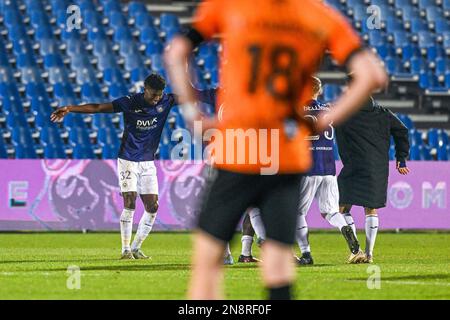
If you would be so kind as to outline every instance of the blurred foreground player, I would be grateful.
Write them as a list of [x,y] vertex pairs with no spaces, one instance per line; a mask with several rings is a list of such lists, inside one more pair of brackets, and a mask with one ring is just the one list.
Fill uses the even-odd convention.
[[[301,122],[303,112],[299,106],[306,104],[311,96],[311,75],[315,72],[326,49],[330,50],[334,58],[341,64],[345,64],[358,75],[351,87],[330,112],[330,118],[317,123],[318,130],[324,130],[330,121],[340,123],[362,104],[374,89],[386,84],[386,75],[378,60],[367,51],[362,50],[359,38],[339,13],[315,0],[261,0],[256,7],[253,0],[214,0],[201,3],[193,26],[186,35],[174,38],[165,56],[174,90],[179,94],[188,121],[193,122],[200,119],[195,97],[185,71],[186,60],[197,45],[219,33],[222,37],[225,47],[221,68],[221,86],[227,90],[220,91],[217,105],[226,104],[227,110],[215,133],[214,168],[198,223],[198,232],[195,236],[192,275],[189,287],[189,299],[222,299],[221,283],[223,267],[222,260],[225,244],[231,240],[238,222],[246,209],[253,206],[260,209],[266,232],[266,239],[262,252],[262,277],[271,299],[290,299],[292,286],[295,279],[295,267],[292,257],[292,246],[295,242],[295,227],[297,218],[298,192],[301,174],[307,171],[311,164],[311,155],[305,138],[309,131]],[[248,132],[253,143],[236,143],[234,134],[227,138],[226,132]],[[271,150],[269,159],[263,157],[256,146],[263,150]],[[244,155],[245,162],[236,160],[236,155]],[[234,155],[233,159],[225,159],[224,155]],[[221,145],[215,140],[223,140]]]
[[371,96],[370,98],[357,113],[337,129],[337,138],[339,153],[343,164],[343,168],[338,177],[338,181],[340,200],[340,210],[347,222],[352,228],[356,237],[356,228],[350,212],[353,205],[365,207],[365,225],[366,239],[365,258],[361,261],[353,261],[353,263],[363,262],[368,263],[373,263],[373,252],[379,224],[377,210],[386,206],[389,169],[389,159],[390,137],[394,140],[395,146],[396,168],[400,174],[405,175],[410,172],[406,164],[409,151],[408,128],[389,110],[379,105]]
[[[307,137],[311,142],[311,149],[313,156],[313,166],[309,172],[302,178],[300,190],[300,201],[296,235],[298,244],[303,255],[298,260],[299,265],[313,265],[313,260],[309,241],[308,224],[307,226],[306,216],[315,197],[318,202],[321,215],[329,223],[340,230],[350,250],[349,262],[364,260],[364,254],[360,249],[359,243],[350,226],[348,226],[345,219],[339,212],[339,196],[334,155],[334,138],[335,130],[331,122],[329,126],[323,133]],[[331,106],[317,100],[322,91],[322,85],[320,79],[316,77],[312,77],[313,81],[313,95],[312,99],[308,105],[304,107],[307,116],[315,121],[322,117],[326,118]]]

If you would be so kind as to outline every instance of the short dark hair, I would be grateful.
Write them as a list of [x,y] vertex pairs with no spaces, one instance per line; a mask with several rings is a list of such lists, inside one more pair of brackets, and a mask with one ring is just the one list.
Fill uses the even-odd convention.
[[145,79],[144,83],[144,87],[146,88],[150,88],[154,90],[161,90],[161,91],[165,89],[166,83],[165,79],[160,75],[156,73],[152,73]]
[[311,79],[312,77],[313,88],[313,92],[314,94],[318,94],[320,91],[322,87],[322,85],[321,81],[318,77],[312,76]]

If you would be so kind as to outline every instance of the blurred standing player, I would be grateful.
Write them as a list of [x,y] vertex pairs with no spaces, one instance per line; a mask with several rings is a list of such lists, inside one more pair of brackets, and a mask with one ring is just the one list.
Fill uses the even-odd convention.
[[[124,208],[120,218],[120,224],[122,244],[122,259],[145,259],[149,258],[140,249],[142,244],[151,231],[156,218],[158,207],[158,184],[154,156],[159,144],[162,131],[170,110],[177,102],[176,95],[163,93],[166,83],[164,78],[157,74],[153,73],[144,80],[144,92],[119,98],[109,103],[97,104],[88,104],[76,106],[66,106],[58,109],[51,116],[51,121],[60,121],[69,113],[112,113],[123,112],[125,127],[118,157],[118,168],[120,189],[124,200]],[[133,218],[138,193],[143,203],[145,210],[140,222],[133,242],[130,247],[132,235]],[[204,98],[200,91],[199,98]]]
[[[242,245],[241,250],[241,254],[238,259],[238,262],[243,263],[252,263],[261,261],[252,256],[252,249],[253,239],[255,232],[252,225],[253,221],[251,218],[251,210],[247,210],[242,223],[242,234],[241,241]],[[217,91],[219,90],[216,88],[212,88],[202,91],[201,92],[201,98],[202,102],[210,105],[216,107]],[[231,251],[229,243],[227,243],[225,248],[223,262],[224,265],[234,265],[234,260]],[[221,115],[223,114],[224,110],[224,106],[223,104],[218,108],[218,120],[221,121],[222,119]],[[260,218],[256,223],[261,224]]]
[[[386,75],[378,60],[366,50],[362,50],[359,38],[340,14],[316,0],[260,0],[256,6],[254,0],[213,0],[201,3],[193,26],[185,35],[174,38],[165,56],[174,89],[179,95],[188,121],[192,123],[200,118],[195,97],[185,71],[185,63],[194,48],[217,34],[221,34],[225,48],[221,63],[221,86],[227,90],[220,90],[217,105],[224,103],[227,107],[227,111],[218,126],[217,136],[222,138],[225,149],[217,145],[213,172],[198,222],[198,232],[195,236],[192,274],[189,290],[189,299],[221,299],[222,258],[225,244],[231,240],[238,222],[246,209],[253,206],[260,209],[266,232],[266,239],[262,253],[262,277],[271,299],[290,299],[295,276],[295,267],[292,257],[292,246],[295,242],[295,226],[297,218],[298,196],[301,174],[310,168],[311,156],[305,136],[309,134],[309,130],[301,124],[303,111],[298,107],[305,104],[312,96],[310,76],[315,73],[327,47],[339,63],[345,64],[358,75],[355,82],[330,112],[330,118],[325,121],[320,119],[317,124],[318,130],[324,130],[330,121],[340,123],[366,100],[372,91],[386,83]],[[226,131],[258,132],[254,137],[255,145],[266,150],[276,150],[269,163],[249,144],[236,144],[234,136],[227,140]],[[245,155],[245,161],[224,161],[223,154]],[[270,138],[257,138],[263,132],[269,131]]]
[[409,153],[408,129],[391,111],[378,105],[374,99],[370,98],[357,113],[341,126],[337,128],[337,140],[343,167],[338,177],[340,200],[340,211],[356,236],[356,228],[350,211],[353,205],[363,206],[365,213],[365,226],[366,238],[365,259],[360,262],[373,263],[373,252],[379,224],[377,210],[386,206],[389,169],[389,159],[390,137],[394,139],[397,163],[396,168],[400,174],[405,175],[410,172],[405,163]]
[[[364,254],[360,249],[358,241],[353,233],[352,228],[348,226],[345,219],[339,212],[339,194],[336,175],[336,169],[334,155],[334,128],[331,122],[328,128],[323,133],[307,137],[311,142],[311,149],[313,156],[313,167],[302,179],[300,189],[300,198],[299,213],[296,236],[302,255],[298,260],[299,265],[312,265],[313,263],[309,241],[308,226],[306,220],[306,216],[314,199],[317,198],[321,215],[333,226],[339,229],[343,235],[348,245],[351,252],[348,262],[359,261],[364,258]],[[322,85],[320,79],[316,77],[312,77],[313,81],[313,97],[309,104],[304,107],[308,117],[315,121],[320,117],[326,118],[331,106],[317,100],[322,91]]]

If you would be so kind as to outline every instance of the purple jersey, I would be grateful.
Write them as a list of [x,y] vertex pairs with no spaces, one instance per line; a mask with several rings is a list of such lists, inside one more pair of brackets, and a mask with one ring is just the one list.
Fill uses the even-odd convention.
[[[327,128],[322,134],[308,137],[306,138],[311,141],[311,149],[313,156],[313,166],[307,174],[309,176],[316,176],[335,175],[336,171],[334,155],[334,141],[333,143],[334,135],[334,129],[330,123],[328,130]],[[305,117],[311,117],[315,122],[319,116],[322,117],[326,115],[330,108],[329,104],[323,103],[317,100],[312,100],[309,105],[304,107],[306,115]]]
[[112,102],[114,108],[114,112],[123,112],[124,122],[124,131],[121,145],[118,157],[122,159],[136,162],[145,161],[153,161],[155,153],[159,145],[161,135],[167,118],[171,108],[176,102],[174,94],[164,94],[161,100],[155,105],[150,105],[145,101],[143,93],[139,93],[122,97],[117,99]]

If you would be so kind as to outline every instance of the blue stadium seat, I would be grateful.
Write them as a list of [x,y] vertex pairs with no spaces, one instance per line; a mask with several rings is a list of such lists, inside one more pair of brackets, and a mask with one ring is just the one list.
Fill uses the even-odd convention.
[[151,71],[145,68],[141,67],[131,70],[131,73],[130,78],[131,82],[135,83],[139,81],[144,81],[146,77],[150,74]]
[[36,159],[37,157],[37,155],[34,147],[31,143],[31,145],[26,145],[18,144],[16,145],[15,146],[15,155],[17,159]]
[[25,39],[19,38],[21,39],[12,40],[13,48],[13,53],[16,55],[23,53],[29,53],[33,54],[33,49],[30,42],[26,39]]
[[138,68],[143,65],[144,65],[144,63],[139,53],[135,53],[137,54],[130,54],[125,57],[125,66],[124,64],[125,70],[130,71],[134,69]]
[[422,160],[421,151],[420,147],[422,146],[416,145],[411,145],[410,150],[409,158],[414,161],[415,160]]
[[148,14],[147,11],[145,4],[141,2],[135,1],[130,1],[128,5],[128,14],[133,17],[137,17],[139,15],[144,14]]
[[135,22],[134,24],[137,29],[142,31],[145,28],[150,27],[154,27],[154,19],[148,13],[144,12],[140,12],[134,16]]
[[81,94],[83,99],[88,102],[93,103],[100,103],[105,101],[105,99],[101,90],[100,86],[96,83],[86,83],[82,85],[81,90]]
[[56,144],[48,144],[44,145],[44,157],[47,159],[65,159],[66,157],[66,155],[63,147],[62,144],[58,143]]
[[443,33],[449,31],[450,31],[450,23],[448,19],[449,18],[440,18],[435,21],[435,32],[439,33]]
[[422,134],[416,129],[413,128],[409,130],[409,136],[410,144],[413,145],[423,145]]
[[369,41],[370,45],[372,46],[376,46],[383,45],[387,42],[387,38],[385,33],[379,30],[372,30],[372,31],[368,33]]
[[442,161],[448,161],[449,159],[449,150],[450,150],[447,145],[442,145],[437,148],[437,160]]
[[84,57],[86,52],[86,43],[80,39],[71,39],[67,41],[66,42],[66,50],[67,54],[72,58],[70,59],[76,58],[80,58],[80,56]]
[[59,45],[56,40],[52,39],[42,39],[40,42],[40,48],[39,46],[40,54],[43,56],[50,54],[60,53],[59,52]]
[[421,18],[420,17],[420,11],[415,7],[411,5],[406,5],[408,6],[402,6],[397,8],[401,8],[403,21],[410,21],[413,19]]
[[70,81],[65,67],[63,66],[61,67],[49,67],[48,70],[49,75],[48,79],[50,84],[65,83],[69,82]]
[[57,54],[49,54],[44,56],[44,66],[45,68],[60,67],[64,67],[64,63],[62,58],[61,55]]
[[115,0],[108,0],[104,3],[103,7],[104,5],[103,11],[106,12],[117,12],[121,13],[122,9],[120,5],[120,2]]
[[388,30],[390,32],[401,31],[405,31],[405,28],[402,20],[394,17],[392,17],[386,20],[386,30]]
[[151,62],[151,66],[153,71],[155,71],[159,70],[164,69],[164,63],[162,55],[158,54],[154,54],[150,56]]
[[116,130],[113,127],[109,126],[100,127],[100,128],[98,132],[98,139],[101,143],[116,146],[120,144],[119,138],[118,138]]
[[448,59],[445,57],[438,57],[435,62],[436,64],[436,72],[435,70],[436,75],[444,75],[448,72],[450,72],[450,59]]
[[417,75],[421,73],[427,73],[428,71],[427,65],[422,57],[412,57],[410,61],[410,70],[412,74],[416,74]]
[[95,156],[89,143],[86,145],[76,145],[73,149],[73,158],[76,159],[91,159],[95,158]]
[[103,73],[103,80],[106,85],[110,85],[114,83],[126,84],[122,74],[121,70],[117,68],[107,68],[109,69],[105,69]]
[[404,31],[394,31],[392,33],[394,44],[397,47],[403,47],[411,44],[408,33]]
[[103,28],[102,20],[100,15],[95,11],[86,10],[82,15],[83,15],[83,24],[90,29],[93,28]]
[[53,89],[54,95],[56,98],[67,97],[75,97],[75,95],[71,84],[69,83],[57,83],[53,85]]
[[427,48],[427,60],[430,61],[434,61],[439,57],[444,57],[446,53],[445,52],[442,46],[434,46],[434,45]]
[[40,135],[40,140],[44,145],[49,144],[58,144],[62,145],[63,143],[61,137],[60,131],[56,125],[50,122],[46,125],[41,127],[39,131]]
[[3,136],[0,135],[0,159],[7,159],[8,157],[6,146],[6,143],[4,141]]
[[442,10],[438,7],[434,5],[425,8],[426,12],[426,16],[428,21],[434,22],[438,19],[440,19],[444,18],[444,16]]
[[41,26],[50,26],[50,24],[48,16],[44,10],[42,11],[34,11],[30,13],[30,20],[31,24],[35,29]]
[[137,46],[136,45],[135,41],[131,40],[122,40],[124,41],[120,41],[119,45],[120,47],[119,52],[121,56],[126,57],[126,56],[136,54],[140,54],[140,52]]
[[[35,124],[36,128],[42,128],[50,125],[50,115],[53,110],[52,109],[48,110],[48,105],[43,105],[35,104],[33,112],[34,112],[35,116]],[[39,110],[40,111],[35,111],[35,110]]]
[[102,56],[106,54],[109,54],[112,50],[112,46],[111,42],[107,39],[100,39],[102,40],[95,41],[93,44],[93,52],[95,56]]
[[70,128],[75,127],[81,128],[85,128],[85,126],[83,118],[80,114],[76,114],[70,113],[64,117],[63,122],[64,127]]
[[93,28],[88,31],[88,37],[87,35],[88,41],[89,41],[93,43],[97,41],[104,40],[108,39],[107,38],[107,36],[103,29],[104,28]]
[[109,95],[110,99],[116,99],[123,96],[127,95],[129,93],[127,88],[126,87],[126,86],[119,84],[115,84],[115,83],[110,86],[109,87]]
[[133,37],[131,33],[129,28],[125,26],[118,26],[114,34],[113,38],[115,42],[118,42],[126,40],[128,41],[132,41],[133,39]]
[[72,144],[77,145],[90,145],[91,143],[88,132],[85,128],[77,127],[72,127],[69,132],[69,140]]
[[32,67],[36,66],[36,60],[32,53],[22,53],[17,56],[17,58],[16,63],[18,68],[25,68]]
[[101,56],[98,57],[98,66],[99,70],[103,71],[110,68],[116,68],[118,67],[117,62],[117,58],[114,54],[110,53],[111,54],[108,54]]
[[148,26],[141,29],[139,36],[139,38],[140,42],[145,43],[153,42],[159,40],[159,36],[156,27],[152,26]]
[[76,69],[76,81],[78,85],[81,85],[85,83],[94,83],[98,80],[97,79],[94,69],[89,64],[87,67],[83,67],[78,69]]
[[128,31],[128,23],[124,15],[120,12],[108,12],[107,15],[109,20],[109,24],[111,28],[113,28],[117,33],[118,28],[127,29]]
[[178,19],[178,18],[176,15],[167,13],[164,13],[160,15],[160,28],[163,30],[172,29],[174,28],[179,29],[180,25]]
[[52,39],[54,34],[53,35],[53,30],[51,26],[52,25],[44,25],[36,28],[35,35],[35,40],[40,41],[44,40],[45,39]]
[[113,145],[105,144],[103,145],[102,146],[102,158],[105,159],[117,159],[117,158],[119,151],[119,145]]
[[426,22],[420,18],[412,18],[411,21],[410,28],[411,32],[416,33],[423,31],[428,31],[428,26]]
[[[113,128],[113,125],[112,120],[110,115],[106,114],[94,114],[93,117],[93,126],[98,129],[101,128]],[[99,141],[103,141],[100,136],[100,131],[98,137]]]
[[435,39],[434,35],[430,32],[426,31],[420,31],[422,32],[418,32],[417,37],[418,35],[418,44],[420,48],[428,48],[435,45]]
[[398,117],[408,129],[412,129],[414,128],[414,124],[412,120],[409,116],[402,114],[397,114]]
[[148,42],[146,44],[146,48],[145,52],[146,56],[150,56],[154,54],[161,54],[163,51],[163,47],[160,41],[158,40],[154,41]]
[[[34,144],[33,141],[30,131],[27,125],[26,124],[26,119],[25,122],[20,124],[20,127],[18,122],[16,127],[12,128],[12,133],[11,138],[14,144],[17,144],[25,146],[29,146]],[[24,120],[26,118],[22,115],[21,115]],[[19,115],[15,115],[16,117]]]
[[30,82],[42,82],[41,73],[40,69],[36,67],[26,67],[21,69],[21,75],[22,81],[25,85],[26,84]]

